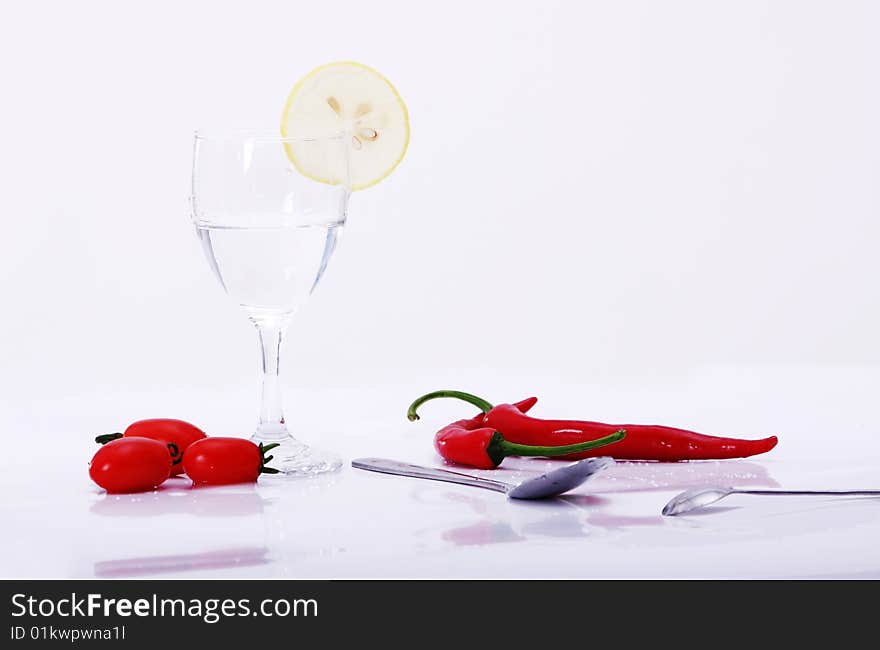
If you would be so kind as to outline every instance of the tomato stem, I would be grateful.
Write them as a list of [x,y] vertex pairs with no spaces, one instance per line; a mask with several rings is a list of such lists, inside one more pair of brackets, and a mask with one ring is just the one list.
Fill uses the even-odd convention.
[[280,446],[280,443],[274,443],[266,444],[260,443],[259,446],[261,457],[261,462],[260,473],[273,474],[277,474],[281,472],[275,468],[267,467],[267,463],[271,461],[274,457],[273,455],[266,456],[266,452]]
[[120,438],[123,437],[123,433],[117,432],[115,433],[100,435],[95,438],[95,442],[103,445]]

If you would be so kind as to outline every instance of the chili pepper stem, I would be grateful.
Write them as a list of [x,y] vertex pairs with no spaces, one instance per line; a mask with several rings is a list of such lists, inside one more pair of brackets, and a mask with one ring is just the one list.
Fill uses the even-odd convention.
[[625,437],[626,432],[623,428],[609,435],[590,441],[574,444],[558,446],[536,446],[513,443],[505,440],[501,434],[496,432],[487,449],[487,453],[496,464],[500,464],[502,459],[508,456],[544,456],[549,457],[566,455],[585,451],[617,442]]
[[420,396],[408,407],[407,416],[410,421],[415,421],[419,419],[417,409],[424,403],[431,400],[439,398],[453,398],[465,401],[475,406],[483,411],[483,413],[487,413],[494,407],[491,403],[475,395],[461,391],[451,390],[439,390]]

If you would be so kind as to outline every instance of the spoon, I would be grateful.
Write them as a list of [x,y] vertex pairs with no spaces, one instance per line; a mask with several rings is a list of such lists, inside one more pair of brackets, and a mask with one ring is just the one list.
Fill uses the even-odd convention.
[[737,489],[729,487],[714,487],[692,488],[681,493],[669,501],[662,510],[662,514],[666,516],[675,516],[706,507],[732,494],[773,495],[813,495],[836,496],[880,496],[880,490],[843,490],[835,491],[785,490],[755,490]]
[[405,463],[388,459],[374,458],[361,458],[353,460],[351,464],[356,468],[383,473],[448,482],[482,488],[504,493],[511,499],[539,499],[557,496],[582,484],[596,473],[614,462],[610,457],[596,457],[582,460],[525,480],[516,484],[455,472],[448,470]]

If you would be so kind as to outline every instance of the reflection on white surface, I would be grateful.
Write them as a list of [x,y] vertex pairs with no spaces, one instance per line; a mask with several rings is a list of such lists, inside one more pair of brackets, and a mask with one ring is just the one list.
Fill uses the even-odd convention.
[[506,543],[522,541],[526,539],[515,531],[507,522],[499,521],[484,520],[465,526],[451,528],[442,532],[442,539],[458,546],[476,545],[480,546],[492,544]]
[[193,554],[141,557],[96,562],[94,568],[95,578],[120,578],[143,577],[158,574],[172,574],[200,570],[211,570],[254,566],[269,563],[267,548],[239,548],[235,549],[224,549]]
[[535,537],[564,538],[579,538],[589,535],[585,510],[601,505],[603,499],[586,495],[568,495],[560,498],[534,501],[507,500],[501,517],[492,518],[485,515],[492,513],[491,495],[486,499],[449,492],[442,496],[450,501],[467,504],[472,511],[483,517],[477,522],[445,529],[440,534],[441,538],[456,545],[487,545],[499,543],[526,542]]
[[[250,570],[275,564],[271,574],[284,574],[292,556],[287,543],[291,521],[285,514],[292,502],[331,489],[336,480],[333,474],[309,479],[291,480],[265,480],[260,484],[243,484],[227,486],[194,486],[185,478],[172,479],[151,493],[115,495],[101,493],[88,509],[91,514],[106,519],[141,520],[152,529],[148,536],[150,548],[138,554],[121,556],[118,545],[103,545],[94,551],[96,558],[93,563],[94,577],[165,577],[181,574]],[[194,531],[187,521],[201,522],[216,534],[208,536],[201,530],[194,535],[208,547],[204,550],[185,553],[167,552],[179,547],[186,530],[192,539]],[[293,554],[302,556],[330,554],[339,550],[338,545],[331,544],[326,547],[296,549]],[[167,534],[156,535],[156,526]]]
[[90,506],[90,510],[93,514],[109,517],[152,517],[171,514],[184,514],[200,517],[237,517],[262,514],[270,500],[257,489],[256,485],[246,484],[227,487],[217,487],[193,488],[186,478],[179,478],[168,481],[157,490],[149,493],[117,495],[105,494]]
[[[670,520],[659,515],[668,494],[692,486],[718,482],[740,486],[779,486],[767,466],[759,462],[734,460],[720,462],[676,463],[619,463],[574,492],[552,500],[519,502],[491,492],[397,477],[379,476],[348,469],[340,475],[300,481],[265,481],[260,484],[192,489],[184,478],[148,495],[100,496],[89,506],[89,513],[104,520],[142,521],[146,531],[166,522],[176,536],[159,538],[152,532],[148,549],[120,555],[119,544],[93,551],[94,577],[169,577],[174,575],[294,577],[425,575],[423,566],[452,563],[458,552],[489,552],[504,560],[487,575],[517,575],[526,556],[533,563],[533,548],[544,547],[545,576],[589,576],[602,569],[579,555],[600,548],[606,557],[629,547],[664,553],[664,566],[680,564],[679,571],[718,572],[718,564],[703,559],[719,542],[754,545],[765,552],[769,544],[830,530],[840,533],[866,526],[876,537],[880,505],[853,501],[780,498],[758,503],[736,496],[712,517],[701,515]],[[503,471],[505,480],[518,480],[559,465],[557,460],[512,459]],[[177,537],[185,534],[194,549],[180,553]],[[115,530],[116,535],[132,543],[131,530]]]
[[[880,570],[880,500],[733,496],[699,514],[666,519],[659,512],[670,497],[691,486],[721,483],[740,487],[829,488],[876,485],[880,463],[863,454],[855,463],[831,462],[824,458],[787,460],[779,457],[696,463],[618,463],[579,488],[555,500],[523,502],[473,488],[346,469],[336,475],[300,480],[261,478],[258,484],[193,489],[187,479],[174,479],[155,492],[136,495],[107,495],[89,482],[82,467],[66,460],[83,452],[83,446],[74,440],[51,464],[50,476],[15,467],[0,475],[5,497],[0,506],[5,528],[14,533],[0,537],[0,578],[308,578],[425,578],[772,577],[877,575]],[[373,440],[348,439],[353,456],[364,450],[423,464],[440,464],[422,439],[406,431],[390,449],[375,449]],[[557,460],[507,459],[495,477],[513,482],[558,466]]]
[[599,476],[597,482],[602,482],[601,486],[591,486],[591,492],[598,494],[606,492],[663,491],[709,485],[765,487],[778,487],[778,483],[770,474],[768,468],[759,462],[736,459],[720,461],[696,461],[673,463],[618,461]]
[[[534,501],[501,500],[498,495],[456,491],[439,491],[421,487],[412,489],[413,500],[422,503],[437,502],[437,498],[461,505],[481,517],[478,521],[454,526],[441,531],[440,538],[458,546],[484,546],[528,541],[536,537],[574,539],[598,534],[619,533],[631,528],[664,526],[664,520],[659,511],[648,515],[620,515],[611,511],[613,500],[608,495],[638,492],[665,491],[716,482],[740,486],[778,487],[766,467],[754,462],[735,460],[722,461],[665,464],[659,463],[618,462],[597,476],[584,490],[591,494],[571,493],[552,500]],[[505,480],[521,480],[559,466],[559,461],[529,459],[511,463]],[[499,509],[504,502],[503,518],[486,516]]]

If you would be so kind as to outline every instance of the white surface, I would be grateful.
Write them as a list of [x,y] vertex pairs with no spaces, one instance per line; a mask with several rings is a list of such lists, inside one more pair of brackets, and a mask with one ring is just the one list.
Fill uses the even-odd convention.
[[[0,542],[0,575],[91,576],[100,562],[241,548],[265,554],[265,564],[185,575],[796,575],[877,572],[875,504],[762,504],[684,523],[654,518],[670,491],[628,492],[558,516],[482,494],[435,487],[345,471],[334,483],[270,488],[241,499],[242,516],[174,513],[153,518],[106,516],[84,474],[92,436],[140,418],[167,415],[190,419],[217,433],[247,435],[256,418],[256,336],[211,276],[187,216],[192,131],[199,127],[273,127],[293,82],[318,63],[350,58],[375,66],[393,81],[409,105],[413,131],[408,157],[387,181],[353,197],[345,239],[317,294],[293,325],[282,363],[290,419],[318,441],[342,432],[337,448],[348,456],[378,454],[430,461],[429,428],[462,412],[438,405],[417,431],[401,422],[403,408],[420,391],[460,387],[502,401],[538,393],[543,414],[676,424],[710,432],[778,433],[784,441],[765,466],[779,484],[872,483],[879,455],[874,425],[880,356],[877,240],[880,235],[880,87],[876,82],[878,3],[864,2],[448,2],[430,11],[406,2],[248,2],[65,3],[58,0],[3,6],[0,29],[3,98],[0,109],[3,235],[0,239],[0,416],[7,449],[37,446],[45,460],[0,453],[4,535]],[[445,531],[495,525],[501,538],[513,530],[518,542],[458,547]],[[834,452],[830,476],[818,468],[826,453],[820,437],[863,439],[868,451]],[[578,540],[537,533],[557,518],[590,534]],[[649,517],[656,525],[602,526],[602,517]],[[211,509],[185,495],[175,508]]]
[[[46,415],[56,436],[36,436],[28,452],[18,446],[9,450],[40,460],[14,462],[0,474],[4,500],[0,512],[6,533],[0,540],[0,574],[5,578],[100,577],[327,578],[790,577],[880,577],[880,499],[831,499],[823,497],[731,497],[702,513],[674,518],[661,518],[660,509],[676,492],[702,484],[798,488],[880,488],[880,449],[871,398],[880,382],[880,373],[839,368],[836,372],[763,368],[745,375],[720,368],[676,381],[674,398],[659,384],[636,391],[623,384],[565,386],[544,382],[555,399],[539,402],[535,414],[615,418],[637,403],[671,423],[677,400],[690,406],[676,422],[719,433],[778,434],[782,442],[772,453],[753,459],[670,464],[620,463],[558,502],[513,502],[499,494],[460,486],[388,476],[351,469],[325,478],[291,480],[261,479],[257,486],[191,489],[185,479],[172,480],[161,492],[110,497],[88,482],[89,434],[112,429],[111,420],[144,402],[147,396],[113,395],[106,414],[87,413],[81,406],[96,399],[86,395],[66,403],[46,404]],[[390,385],[310,393],[300,414],[309,440],[352,456],[383,456],[413,462],[438,464],[430,444],[434,429],[471,411],[450,401],[424,405],[420,423],[408,423],[403,416],[413,388]],[[192,404],[192,393],[169,400],[196,410],[237,411],[248,402],[248,395],[227,393]],[[556,465],[553,460],[509,459],[491,476],[511,481]],[[212,434],[233,432],[210,427]]]

